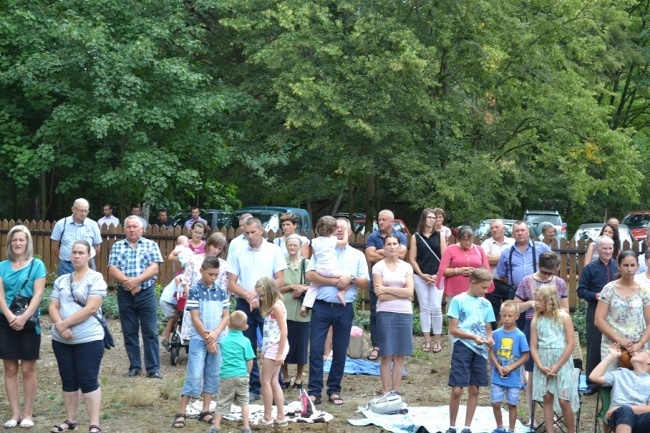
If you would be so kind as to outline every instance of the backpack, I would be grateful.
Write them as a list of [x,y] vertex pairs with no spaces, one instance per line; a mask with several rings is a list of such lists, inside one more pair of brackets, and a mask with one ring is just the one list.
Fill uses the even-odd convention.
[[378,414],[404,414],[408,412],[405,401],[397,392],[390,392],[374,398],[367,404],[367,409]]
[[308,418],[315,413],[315,407],[313,402],[309,396],[304,388],[300,388],[299,399],[301,403],[301,408],[300,413],[301,417]]

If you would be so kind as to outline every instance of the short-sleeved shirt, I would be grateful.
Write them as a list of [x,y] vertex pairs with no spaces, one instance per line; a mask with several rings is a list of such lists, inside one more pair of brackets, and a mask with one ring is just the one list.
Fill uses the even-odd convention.
[[[224,309],[229,311],[229,296],[226,290],[215,282],[209,287],[204,284],[200,279],[195,285],[191,287],[186,304],[186,311],[199,310],[199,319],[206,330],[211,331],[217,328],[222,319]],[[190,339],[202,341],[204,336],[199,334],[193,325],[190,330]],[[223,332],[217,337],[216,341],[220,342],[223,337]]]
[[[88,297],[95,296],[104,299],[107,293],[107,285],[101,273],[89,269],[80,282],[71,282],[71,274],[64,275],[59,277],[55,280],[51,295],[51,299],[55,299],[59,301],[59,313],[63,321],[83,308],[75,299],[85,305],[88,301]],[[52,327],[52,339],[65,344],[78,344],[104,339],[104,332],[102,327],[98,320],[94,317],[90,315],[86,320],[71,327],[72,339],[67,339],[62,337],[53,324]]]
[[278,246],[263,239],[261,244],[257,249],[253,249],[248,245],[239,249],[232,260],[228,257],[227,270],[229,273],[238,277],[239,283],[245,290],[252,290],[259,279],[266,277],[273,278],[276,273],[282,271],[287,267],[284,256]]
[[[382,260],[374,265],[372,271],[373,275],[380,275],[384,286],[388,287],[401,288],[405,287],[408,278],[413,276],[413,269],[411,265],[404,261],[400,260],[395,270],[391,270],[386,264],[385,260]],[[411,300],[407,298],[399,298],[401,299],[381,300],[377,300],[376,312],[388,312],[404,314],[413,314]]]
[[[529,346],[524,333],[520,330],[516,328],[508,332],[502,327],[493,332],[493,339],[495,342],[493,349],[498,362],[503,367],[513,364],[519,360],[523,354],[530,351]],[[513,387],[518,389],[521,385],[520,372],[519,368],[513,370],[509,373],[507,378],[502,378],[494,365],[492,365],[491,383],[510,388]]]
[[[308,315],[304,317],[300,314],[302,303],[302,298],[294,298],[292,290],[283,294],[284,303],[287,310],[287,321],[302,322],[310,322],[310,316]],[[286,259],[287,267],[284,272],[284,285],[301,284],[301,279],[302,269],[301,265],[304,260],[305,273],[310,260],[302,258],[296,267],[292,266],[289,258]],[[304,284],[309,284],[305,277],[302,282]]]
[[[282,238],[284,237],[279,237],[274,239],[273,243],[279,246],[283,253],[286,259],[289,255],[287,248],[286,247],[286,243],[285,239]],[[309,244],[310,240],[306,237],[301,235],[298,235],[300,239],[301,247],[306,244]]]
[[242,331],[230,329],[228,333],[223,338],[220,344],[221,354],[221,362],[220,375],[221,379],[237,377],[248,377],[247,361],[251,360],[255,358],[255,354],[253,350],[249,339],[244,336]]
[[[503,251],[497,265],[497,276],[500,278],[507,278],[514,287],[518,287],[523,277],[535,273],[539,257],[542,253],[551,251],[550,247],[542,242],[534,241],[530,241],[523,254],[519,247],[515,244]],[[510,253],[512,249],[512,263],[510,263]],[[534,245],[535,254],[533,256],[533,243]]]
[[[364,254],[360,251],[347,244],[345,247],[336,249],[337,257],[337,262],[338,268],[346,271],[358,278],[369,278],[368,273],[368,265]],[[316,299],[331,303],[341,303],[338,297],[339,289],[334,286],[320,285]],[[357,291],[356,286],[351,286],[345,293],[345,299],[346,303],[353,303],[356,297]],[[313,257],[307,268],[307,271],[315,271],[317,268],[317,260]]]
[[[128,278],[137,277],[147,269],[151,263],[162,263],[163,261],[158,245],[153,241],[141,237],[138,241],[135,249],[131,247],[127,239],[120,240],[113,245],[109,258],[108,266],[114,266],[121,270]],[[157,278],[155,275],[153,277],[140,283],[141,291],[150,288],[155,282]],[[124,288],[119,282],[117,287]]]
[[[39,259],[34,258],[22,268],[14,270],[10,260],[5,260],[0,263],[0,277],[4,288],[6,305],[10,306],[15,296],[20,292],[21,296],[29,297],[33,297],[34,293],[34,285],[35,281],[46,277],[47,271],[43,262]],[[36,324],[36,333],[40,335],[40,325]],[[40,307],[36,312],[40,317]],[[21,289],[27,278],[27,282],[22,290]],[[1,310],[0,314],[3,314]]]
[[645,372],[637,375],[635,372],[626,368],[619,368],[615,370],[606,372],[604,376],[605,380],[605,384],[612,387],[611,400],[610,407],[623,405],[642,406],[646,406],[650,398],[650,373]]
[[[91,245],[97,245],[102,243],[100,228],[97,223],[87,217],[81,224],[76,223],[71,215],[70,216],[60,220],[56,223],[51,235],[51,239],[60,243],[59,248],[59,259],[67,262],[71,261],[72,246],[76,240],[85,240]],[[91,249],[91,256],[94,256],[94,249]]]
[[[639,341],[641,338],[646,327],[644,312],[644,308],[650,305],[650,294],[645,285],[639,285],[639,289],[634,295],[627,299],[619,295],[616,289],[615,280],[605,285],[600,295],[600,302],[610,305],[609,306],[606,317],[606,321],[616,333],[632,341]],[[603,333],[603,341],[610,342],[606,335]]]
[[336,252],[337,240],[336,236],[320,236],[312,239],[311,244],[314,251],[314,257],[318,262],[318,266],[317,270],[322,270],[335,271],[337,268]]
[[[529,275],[523,278],[518,287],[515,296],[525,302],[530,301],[534,299],[534,294],[540,287],[548,285],[554,286],[556,289],[560,298],[568,298],[568,289],[564,280],[556,276],[554,276],[549,282],[542,282],[535,279],[533,275]],[[531,321],[534,316],[534,309],[530,307],[526,312],[525,318]]]
[[200,217],[197,219],[195,219],[191,218],[184,223],[186,229],[191,230],[192,226],[195,222],[201,222],[207,226],[208,226],[208,224],[206,220]]
[[[447,315],[451,318],[456,318],[458,322],[457,326],[459,330],[487,339],[487,333],[486,326],[495,321],[494,313],[491,304],[483,297],[474,297],[465,292],[454,297],[451,302]],[[488,349],[486,345],[477,345],[474,340],[463,339],[457,337],[453,337],[453,343],[460,341],[473,351],[488,360]]]
[[103,225],[111,226],[110,225],[116,226],[120,225],[120,220],[116,217],[113,215],[109,216],[111,217],[104,217],[100,218],[97,222],[97,223],[100,228]]
[[[500,244],[491,237],[484,240],[481,245],[486,254],[493,256],[500,256],[504,250],[510,247],[515,244],[515,238],[505,237],[502,243]],[[497,266],[492,267],[492,272],[494,276],[497,276]]]
[[[371,233],[366,241],[366,248],[374,247],[377,251],[378,250],[384,249],[385,237],[379,230],[375,230],[375,231]],[[407,246],[407,240],[405,235],[401,232],[393,230],[392,233],[394,235],[398,238],[400,245]],[[374,266],[374,263],[369,264]],[[371,275],[369,280],[372,280]]]

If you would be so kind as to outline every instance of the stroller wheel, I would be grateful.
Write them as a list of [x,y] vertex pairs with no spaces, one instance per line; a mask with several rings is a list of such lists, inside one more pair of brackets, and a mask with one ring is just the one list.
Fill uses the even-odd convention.
[[174,366],[179,363],[180,353],[180,348],[181,344],[180,337],[176,333],[172,335],[170,347],[170,357],[171,365]]

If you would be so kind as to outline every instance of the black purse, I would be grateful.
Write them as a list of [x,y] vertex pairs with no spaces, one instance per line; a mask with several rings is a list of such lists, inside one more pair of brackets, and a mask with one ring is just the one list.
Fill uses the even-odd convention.
[[[33,297],[22,296],[20,294],[26,285],[29,280],[34,261],[34,259],[32,259],[28,272],[27,276],[20,289],[13,299],[9,307],[10,311],[17,316],[23,315],[27,309]],[[35,329],[39,322],[38,309],[33,315],[28,318],[24,325],[24,330],[30,330]]]
[[[103,340],[105,349],[109,350],[115,346],[114,339],[110,330],[104,317],[97,312],[92,315],[100,324],[102,326],[104,333],[104,338]],[[87,305],[79,301],[75,297],[72,288],[72,272],[70,275],[70,289],[73,300],[79,305],[83,308]]]

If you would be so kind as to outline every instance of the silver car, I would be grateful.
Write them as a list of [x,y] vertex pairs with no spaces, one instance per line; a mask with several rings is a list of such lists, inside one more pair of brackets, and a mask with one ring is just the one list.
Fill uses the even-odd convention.
[[[583,239],[586,243],[590,240],[593,241],[597,240],[604,225],[604,223],[587,223],[579,226],[578,230],[574,233],[573,239],[576,243]],[[632,248],[634,240],[631,232],[628,226],[624,224],[620,224],[618,230],[621,243],[621,247],[623,247],[625,242],[628,242],[629,248]]]

